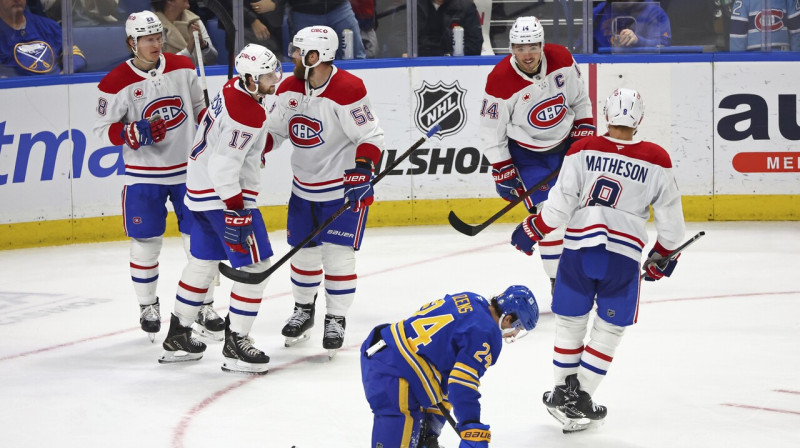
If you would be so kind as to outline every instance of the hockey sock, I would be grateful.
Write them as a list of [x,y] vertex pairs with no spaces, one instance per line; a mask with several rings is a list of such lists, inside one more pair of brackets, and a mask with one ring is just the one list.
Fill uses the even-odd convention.
[[209,260],[199,260],[191,256],[183,271],[177,288],[174,314],[179,318],[181,325],[187,327],[191,325],[195,320],[200,307],[204,303],[210,285],[217,270],[217,261]]
[[[230,317],[230,330],[241,335],[248,335],[260,308],[264,291],[268,281],[268,279],[258,284],[253,285],[234,282],[231,292],[229,319]],[[240,268],[248,272],[261,272],[267,269],[271,266],[271,261],[268,259]]]
[[163,237],[155,237],[153,238],[135,238],[131,239],[130,253],[130,271],[135,293],[140,304],[147,305],[155,303],[156,299],[157,282],[159,274],[158,258],[163,244]]
[[621,341],[625,328],[608,323],[598,316],[595,316],[593,326],[590,335],[590,339],[581,357],[578,373],[578,379],[581,385],[581,389],[592,396],[609,369],[617,347]]
[[345,316],[353,302],[355,297],[357,278],[355,270],[355,251],[353,247],[323,243],[322,248],[322,259],[325,273],[324,277],[327,313],[338,316]]
[[566,377],[577,372],[583,351],[583,341],[586,335],[589,313],[585,315],[576,317],[556,315],[556,325],[553,360],[554,368],[554,377],[556,385],[564,385]]
[[290,276],[292,284],[292,289],[295,302],[302,304],[310,304],[314,302],[314,297],[323,278],[322,261],[322,249],[320,245],[315,247],[301,249],[291,258],[291,271]]

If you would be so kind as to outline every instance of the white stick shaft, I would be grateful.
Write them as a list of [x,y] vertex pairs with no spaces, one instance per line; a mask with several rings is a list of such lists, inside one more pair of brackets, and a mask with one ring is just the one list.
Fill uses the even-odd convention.
[[197,57],[198,65],[200,71],[201,83],[201,87],[205,90],[207,90],[206,78],[205,76],[204,63],[202,55],[202,50],[198,31],[194,30],[193,33]]

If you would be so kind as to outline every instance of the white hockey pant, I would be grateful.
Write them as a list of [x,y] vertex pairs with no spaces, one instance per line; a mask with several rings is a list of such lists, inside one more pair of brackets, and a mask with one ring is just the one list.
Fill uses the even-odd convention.
[[[209,285],[207,294],[204,300],[204,304],[211,304],[214,300],[214,295],[215,287],[219,285],[220,281],[218,270],[211,284]],[[190,250],[190,234],[181,233],[181,236],[185,252],[187,256],[187,259],[192,259],[193,257]]]
[[133,285],[139,304],[144,305],[149,305],[156,302],[156,294],[159,272],[158,260],[163,243],[163,236],[149,238],[132,238],[130,249],[130,272]]
[[581,385],[581,389],[593,395],[610,367],[616,350],[620,343],[624,333],[625,328],[607,322],[598,316],[595,316],[589,340],[581,357],[581,364],[578,370],[578,379]]
[[[269,277],[262,282],[254,285],[234,282],[231,292],[229,318],[230,316],[230,330],[243,336],[249,334],[260,308],[264,291],[269,281]],[[270,258],[256,263],[239,268],[243,271],[248,272],[262,272],[270,268],[272,264]]]

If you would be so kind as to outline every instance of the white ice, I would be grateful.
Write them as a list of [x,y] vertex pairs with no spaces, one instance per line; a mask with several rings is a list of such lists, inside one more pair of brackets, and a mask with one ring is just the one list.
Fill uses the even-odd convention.
[[[531,286],[544,312],[532,335],[504,347],[501,357],[482,379],[483,420],[492,426],[494,448],[538,447],[697,447],[800,447],[800,279],[800,223],[689,223],[687,237],[703,229],[708,234],[683,254],[672,278],[643,285],[639,322],[627,331],[608,374],[593,398],[610,409],[603,428],[565,436],[541,403],[541,394],[552,387],[553,318],[549,311],[549,284],[537,255],[526,257],[507,244],[513,225],[494,225],[473,238],[464,236],[445,226],[398,228],[370,228],[358,257],[359,289],[347,322],[345,348],[330,362],[321,346],[323,301],[318,302],[318,320],[310,341],[287,350],[279,331],[293,308],[287,264],[276,272],[270,282],[251,336],[272,357],[270,374],[260,377],[234,375],[221,372],[221,343],[212,343],[200,362],[166,366],[157,364],[177,283],[185,258],[179,238],[167,238],[160,261],[159,293],[165,325],[153,344],[138,327],[138,308],[129,278],[127,241],[0,252],[0,447],[239,447],[318,448],[369,447],[372,417],[361,386],[357,348],[373,325],[405,318],[424,303],[451,292],[474,291],[490,297],[512,283]],[[217,291],[216,310],[225,315],[230,282],[225,281]],[[284,232],[271,233],[277,261],[288,250]],[[439,441],[448,448],[458,448],[458,438],[448,426]]]

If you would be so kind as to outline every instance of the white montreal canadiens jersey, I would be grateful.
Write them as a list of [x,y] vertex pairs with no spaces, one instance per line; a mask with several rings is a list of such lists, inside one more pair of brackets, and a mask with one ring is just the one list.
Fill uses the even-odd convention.
[[241,193],[246,208],[257,208],[256,198],[260,190],[260,174],[261,154],[264,148],[266,139],[266,109],[243,89],[238,78],[233,78],[227,82],[211,103],[198,129],[189,157],[186,185],[187,191],[184,201],[190,210],[200,211],[226,208],[223,201]]
[[583,138],[572,145],[566,156],[557,182],[549,194],[541,215],[542,220],[548,227],[558,227],[567,222],[564,247],[570,249],[606,245],[606,249],[640,261],[642,252],[647,243],[646,223],[650,216],[651,203],[659,241],[666,249],[673,249],[681,245],[685,230],[680,194],[673,176],[671,159],[666,151],[658,145],[643,141],[623,141],[604,136]]
[[306,94],[306,82],[290,76],[280,84],[275,103],[270,113],[268,128],[277,148],[287,138],[293,146],[291,161],[294,178],[292,188],[294,194],[304,199],[319,202],[343,199],[343,176],[345,170],[354,168],[357,149],[360,154],[371,154],[370,160],[377,166],[384,143],[384,135],[367,96],[367,92],[361,79],[334,66],[331,76],[326,84]]
[[[106,145],[123,145],[122,153],[125,164],[126,185],[141,183],[168,185],[179,184],[185,181],[187,156],[195,133],[197,118],[204,107],[203,94],[190,58],[172,54],[162,54],[157,68],[147,72],[141,71],[132,64],[131,60],[121,64],[108,73],[99,83],[94,132]],[[160,142],[134,150],[125,145],[121,133],[124,124],[150,118],[156,114],[164,119],[167,129],[165,138]]]
[[553,148],[567,138],[575,120],[592,119],[592,107],[578,67],[569,51],[561,45],[546,44],[542,58],[540,74],[531,78],[518,69],[512,55],[508,55],[498,63],[488,76],[480,114],[480,138],[482,147],[488,160],[493,163],[509,159],[508,137],[531,151],[544,152]]

